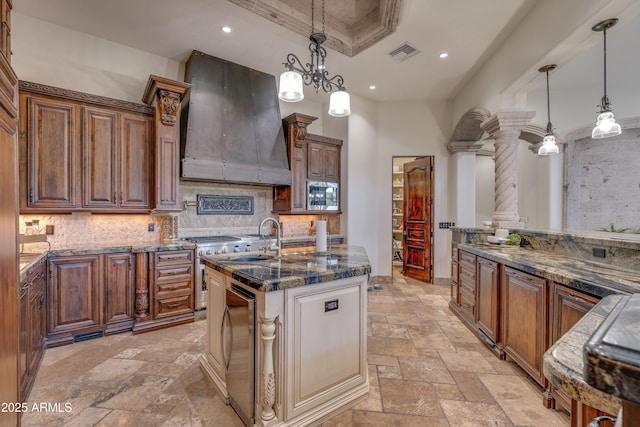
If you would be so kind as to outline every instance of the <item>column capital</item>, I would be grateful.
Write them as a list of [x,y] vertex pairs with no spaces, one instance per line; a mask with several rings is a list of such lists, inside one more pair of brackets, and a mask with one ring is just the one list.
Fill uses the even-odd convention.
[[528,125],[530,121],[535,115],[535,111],[502,111],[494,114],[480,124],[480,127],[486,132],[493,137],[500,131],[516,131],[519,133]]
[[451,154],[458,152],[477,152],[484,146],[484,141],[450,141],[447,145],[448,152]]

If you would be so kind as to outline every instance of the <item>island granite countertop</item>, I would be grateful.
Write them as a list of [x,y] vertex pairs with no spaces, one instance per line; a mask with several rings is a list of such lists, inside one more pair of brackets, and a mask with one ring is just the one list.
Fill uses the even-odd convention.
[[258,291],[267,292],[321,283],[345,278],[371,274],[371,266],[364,247],[345,245],[334,245],[329,254],[318,254],[312,250],[283,253],[282,258],[260,256],[256,253],[232,254],[225,256],[201,256],[202,263]]
[[527,273],[548,279],[571,288],[599,297],[617,294],[630,294],[640,292],[640,271],[611,265],[595,261],[569,257],[542,250],[535,250],[531,248],[507,245],[497,245],[480,242],[478,243],[458,243],[458,248]]

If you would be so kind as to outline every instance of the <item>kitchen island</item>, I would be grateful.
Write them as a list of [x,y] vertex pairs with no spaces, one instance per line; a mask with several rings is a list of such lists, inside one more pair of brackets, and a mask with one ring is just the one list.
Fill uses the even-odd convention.
[[[225,400],[232,405],[247,425],[270,426],[301,426],[320,422],[342,410],[347,409],[366,396],[369,390],[366,356],[367,322],[367,284],[371,268],[366,252],[360,247],[339,245],[331,247],[331,253],[319,255],[312,251],[290,252],[279,258],[256,253],[235,254],[226,256],[204,256],[201,261],[205,266],[205,281],[208,288],[207,340],[206,351],[201,358],[202,367],[217,387]],[[240,320],[230,298],[235,300],[238,295],[244,295],[250,302],[245,321],[247,326],[235,332]],[[249,367],[238,375],[237,362]],[[249,341],[247,346],[238,348],[239,339]],[[238,380],[245,383],[236,393]]]

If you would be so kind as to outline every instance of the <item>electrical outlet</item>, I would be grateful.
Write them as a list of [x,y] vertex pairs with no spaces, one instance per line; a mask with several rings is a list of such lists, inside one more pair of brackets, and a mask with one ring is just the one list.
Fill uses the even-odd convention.
[[148,223],[148,232],[154,232],[155,230],[155,223]]
[[606,249],[604,248],[600,248],[594,247],[592,251],[594,257],[606,258]]
[[46,225],[45,228],[46,235],[53,235],[54,233],[54,225]]

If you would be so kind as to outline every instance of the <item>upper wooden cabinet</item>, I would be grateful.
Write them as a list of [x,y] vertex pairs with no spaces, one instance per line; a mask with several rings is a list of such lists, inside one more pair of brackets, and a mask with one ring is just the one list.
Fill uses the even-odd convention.
[[180,106],[181,102],[192,86],[188,83],[175,81],[156,76],[150,75],[143,97],[143,102],[150,105],[155,106],[154,119],[154,139],[152,149],[155,165],[153,174],[154,186],[152,205],[152,209],[157,212],[182,211],[182,205],[179,195],[180,161]]
[[22,213],[51,212],[68,212],[82,210],[97,212],[148,212],[151,208],[151,169],[154,164],[151,154],[153,109],[148,106],[20,81],[20,204]]
[[21,211],[44,209],[66,211],[76,210],[80,205],[77,194],[79,178],[79,115],[80,106],[76,103],[24,93],[20,93],[20,136],[19,143],[20,155]]
[[340,163],[340,145],[333,140],[322,138],[322,142],[314,135],[308,135],[307,152],[308,165],[307,174],[307,179],[313,179],[335,181],[339,181]]
[[149,209],[150,179],[150,167],[149,144],[151,132],[151,118],[132,114],[122,114],[107,110],[92,108],[83,108],[83,199],[83,207],[95,209],[108,208],[140,209],[145,211]]
[[[274,186],[274,194],[273,211],[281,213],[327,213],[327,212],[307,210],[307,182],[312,181],[324,181],[340,183],[340,162],[342,141],[337,139],[307,133],[306,128],[317,118],[303,114],[295,113],[283,119],[283,124],[286,130],[286,136],[291,174],[291,186]],[[333,210],[331,213],[341,213]]]
[[182,208],[179,193],[179,163],[180,149],[179,105],[191,85],[151,75],[143,98],[147,105],[112,99],[28,82],[20,81],[20,122],[19,147],[20,169],[20,207],[22,213],[87,211],[98,212],[121,212],[178,211]]

